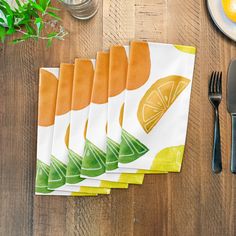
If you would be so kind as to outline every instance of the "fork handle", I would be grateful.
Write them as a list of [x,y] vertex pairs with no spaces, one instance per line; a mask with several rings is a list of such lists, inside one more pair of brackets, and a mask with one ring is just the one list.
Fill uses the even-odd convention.
[[236,114],[232,114],[231,116],[232,122],[232,135],[231,152],[231,172],[235,174],[236,174]]
[[[218,109],[216,107],[215,112],[215,117],[214,134],[213,151],[212,167],[212,171],[215,173],[220,173],[222,170],[222,166],[221,149],[221,145],[220,132],[219,115]],[[236,118],[235,120],[235,129],[236,127]],[[235,134],[236,136],[236,133]],[[235,143],[236,145],[236,142]],[[236,152],[236,149],[235,150]]]

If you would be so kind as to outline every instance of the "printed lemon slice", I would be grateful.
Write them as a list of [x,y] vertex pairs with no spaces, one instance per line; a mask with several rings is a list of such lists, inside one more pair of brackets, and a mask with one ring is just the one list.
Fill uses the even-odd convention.
[[106,170],[114,170],[118,168],[118,161],[120,145],[114,141],[109,138],[107,138],[107,146],[106,163]]
[[64,137],[65,144],[68,150],[69,144],[70,130],[70,124],[69,124],[66,130],[65,139]]
[[81,158],[78,154],[71,150],[69,150],[68,159],[67,169],[66,176],[66,183],[71,184],[75,184],[80,182],[84,180],[85,179],[80,177],[80,176],[82,161],[82,156]]
[[82,163],[81,174],[87,176],[91,177],[95,177],[105,173],[106,168],[105,164],[106,160],[106,154],[101,150],[93,144],[88,140],[86,140],[84,155],[83,161]]
[[48,186],[49,189],[55,189],[60,187],[64,185],[65,183],[66,169],[66,165],[57,159],[56,157],[52,156],[51,157],[51,161],[49,177]]
[[123,103],[120,110],[119,121],[120,126],[122,127],[123,123],[124,109],[124,103]]
[[122,139],[120,147],[119,160],[120,163],[129,163],[139,158],[149,151],[149,149],[143,144],[133,136],[126,131],[124,130],[122,130]]
[[151,169],[151,170],[155,170],[173,172],[180,172],[181,168],[184,151],[184,145],[179,145],[181,146],[175,146],[166,148],[160,151],[156,156],[152,164]]
[[151,86],[141,100],[138,109],[137,116],[139,121],[146,133],[149,133],[154,127],[183,90],[186,88],[190,81],[190,80],[180,76],[171,76],[160,79]]
[[196,54],[196,48],[191,46],[178,45],[174,45],[174,47],[180,51],[184,52],[185,53],[194,54],[192,55]]
[[46,164],[39,160],[37,160],[37,165],[36,180],[36,184],[35,191],[38,193],[49,193],[53,191],[49,190],[48,189],[48,177],[50,169],[50,167]]

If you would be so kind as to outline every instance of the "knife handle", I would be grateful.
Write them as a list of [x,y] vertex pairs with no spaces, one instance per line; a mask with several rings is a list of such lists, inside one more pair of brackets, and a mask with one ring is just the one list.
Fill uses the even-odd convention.
[[236,174],[236,114],[232,114],[231,116],[232,120],[232,136],[231,153],[231,172],[234,174]]
[[219,115],[218,109],[216,107],[215,112],[215,121],[214,134],[213,151],[212,167],[212,171],[215,173],[220,173],[222,171],[222,167],[221,150],[221,145],[220,132]]

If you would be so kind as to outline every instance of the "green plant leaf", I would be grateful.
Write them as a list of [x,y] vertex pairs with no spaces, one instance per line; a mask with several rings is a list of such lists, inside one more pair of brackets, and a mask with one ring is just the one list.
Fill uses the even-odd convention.
[[52,38],[50,38],[49,40],[48,38],[47,47],[50,47],[52,44]]
[[44,24],[41,18],[36,18],[34,24],[35,22],[35,24],[37,28],[37,34],[39,35],[41,32],[43,28]]
[[11,35],[15,33],[17,31],[13,28],[9,28],[6,33],[7,35]]
[[8,3],[9,2],[7,2],[4,0],[2,0],[0,4],[4,7],[2,8],[5,8],[6,11],[5,12],[12,16],[13,16],[13,11]]
[[55,32],[54,32],[47,34],[48,39],[49,38],[53,38],[54,37],[59,33]]
[[6,34],[6,31],[5,27],[1,26],[0,27],[0,39],[2,43],[4,43]]
[[61,9],[49,6],[48,9],[51,10],[57,11],[61,11]]
[[0,18],[0,23],[3,23],[4,25],[5,22],[3,18]]
[[31,3],[34,8],[43,13],[45,12],[43,8],[38,4],[35,2],[31,0],[28,1]]
[[37,35],[37,33],[35,29],[29,24],[26,24],[25,27],[27,31],[28,34],[31,35]]
[[56,14],[52,12],[48,12],[45,14],[47,14],[54,18],[58,20],[61,20],[61,18]]

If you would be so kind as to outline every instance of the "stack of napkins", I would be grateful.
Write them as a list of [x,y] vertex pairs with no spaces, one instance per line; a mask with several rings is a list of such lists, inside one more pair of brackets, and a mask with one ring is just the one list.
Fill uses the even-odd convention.
[[183,158],[187,129],[190,97],[196,51],[194,47],[167,44],[140,42],[131,42],[130,46],[112,46],[109,52],[98,52],[96,60],[84,59],[76,59],[74,64],[61,63],[60,68],[40,68],[38,122],[36,189],[36,195],[92,196],[100,194],[109,194],[112,188],[128,188],[128,184],[143,184],[144,174],[163,174],[171,172],[180,172]]

